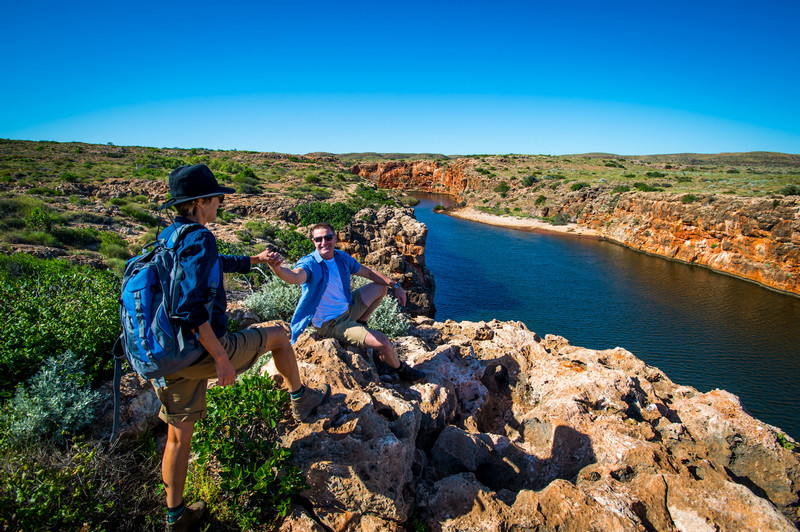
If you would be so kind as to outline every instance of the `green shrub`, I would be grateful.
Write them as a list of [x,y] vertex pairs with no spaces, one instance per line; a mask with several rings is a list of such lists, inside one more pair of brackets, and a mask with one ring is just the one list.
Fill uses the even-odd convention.
[[208,390],[208,414],[198,425],[193,442],[193,449],[197,454],[195,472],[192,476],[192,488],[197,489],[200,483],[196,479],[210,478],[219,483],[219,501],[209,501],[220,508],[219,513],[231,515],[242,529],[251,530],[258,524],[272,521],[288,514],[291,507],[291,496],[301,491],[306,487],[298,469],[290,463],[291,451],[281,446],[273,429],[283,414],[288,400],[287,394],[275,388],[273,382],[268,377],[244,376],[233,386],[215,387]]
[[[400,307],[398,302],[395,298],[386,296],[382,299],[379,305],[372,314],[368,320],[367,325],[369,328],[381,331],[388,337],[395,337],[407,335],[410,327],[408,319]],[[360,276],[351,276],[351,290],[354,290],[372,282]]]
[[407,318],[401,309],[398,302],[395,298],[385,297],[372,314],[368,320],[368,327],[382,332],[389,337],[407,336],[409,329],[409,323]]
[[648,177],[658,178],[665,177],[667,174],[663,172],[655,171],[649,171],[644,174]]
[[314,250],[314,246],[311,239],[296,231],[295,230],[277,230],[276,235],[278,239],[282,244],[287,254],[287,258],[292,261],[295,261]]
[[692,182],[693,178],[691,176],[681,175],[680,176],[676,176],[676,180],[680,183]]
[[682,198],[682,203],[685,204],[695,202],[699,199],[693,194],[685,194]]
[[590,184],[586,182],[578,182],[571,185],[570,188],[571,191],[575,191],[580,190],[584,188],[590,187]]
[[526,187],[530,187],[531,186],[539,181],[536,175],[529,175],[522,178],[522,185]]
[[88,373],[92,379],[111,367],[111,361],[107,354],[120,329],[118,299],[120,291],[120,280],[113,272],[75,266],[62,260],[45,260],[22,254],[0,255],[0,329],[3,333],[0,337],[0,394],[6,394],[18,383],[27,379],[39,368],[46,357],[72,350],[85,361]]
[[778,194],[785,195],[800,195],[800,186],[793,184],[788,184],[778,191]]
[[395,205],[394,201],[384,190],[376,189],[367,186],[362,183],[359,183],[355,191],[355,196],[353,199],[353,204],[357,211],[364,207],[376,208],[376,209],[382,205]]
[[93,228],[82,228],[56,227],[52,229],[51,233],[57,240],[60,244],[64,246],[81,248],[85,249],[93,246],[99,242],[99,231]]
[[81,181],[81,177],[73,172],[66,171],[61,173],[58,177],[63,181],[72,183]]
[[150,227],[159,225],[160,221],[156,217],[133,205],[129,204],[125,204],[120,207],[121,212],[125,215],[132,218],[137,221],[146,226],[150,226]]
[[54,223],[51,215],[40,207],[36,207],[25,219],[25,226],[32,231],[36,231],[51,232]]
[[616,194],[628,192],[630,191],[630,187],[626,185],[620,185],[611,190],[612,194]]
[[635,182],[634,185],[635,188],[641,191],[648,192],[652,192],[663,191],[663,189],[655,187],[643,182]]
[[100,237],[101,243],[98,251],[105,257],[126,260],[132,256],[128,248],[127,241],[117,233],[108,231],[100,233]]
[[257,313],[261,319],[265,321],[278,319],[289,322],[299,301],[301,293],[301,286],[289,284],[274,276],[262,286],[259,292],[254,293],[244,301],[244,305]]
[[260,188],[251,184],[245,183],[241,183],[236,188],[237,193],[242,194],[259,194],[262,192]]
[[249,230],[254,237],[265,239],[270,239],[275,238],[278,228],[267,222],[259,220],[250,220],[245,223],[245,227]]
[[323,202],[315,202],[299,205],[295,208],[295,212],[299,215],[301,225],[311,225],[323,222],[330,223],[336,230],[340,230],[346,225],[352,222],[353,217],[358,210],[355,206],[339,202],[331,204]]
[[42,443],[4,450],[0,455],[0,529],[11,530],[151,530],[162,523],[155,520],[163,510],[163,495],[158,489],[161,485],[159,459],[154,440],[144,438],[140,441],[122,441],[109,448],[101,442],[73,442],[70,446]]
[[56,196],[62,195],[63,194],[54,189],[47,187],[35,187],[30,189],[25,192],[30,195]]
[[433,211],[436,212],[442,212],[446,210],[446,208],[445,206],[441,204],[438,204],[434,206]]
[[60,356],[47,358],[39,372],[32,377],[25,388],[18,388],[10,407],[10,419],[8,436],[17,442],[47,440],[62,442],[66,437],[76,434],[93,421],[95,404],[99,399],[99,393],[91,390],[90,380],[86,375],[83,362],[75,353],[68,351]]
[[506,181],[502,181],[495,187],[494,187],[493,191],[498,193],[502,195],[507,193],[510,189],[510,187],[507,183]]

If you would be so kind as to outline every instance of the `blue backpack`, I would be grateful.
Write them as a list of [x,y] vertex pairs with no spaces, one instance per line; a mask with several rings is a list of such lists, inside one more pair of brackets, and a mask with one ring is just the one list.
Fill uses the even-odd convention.
[[[180,281],[183,276],[182,265],[178,258],[178,244],[189,232],[203,228],[201,224],[181,224],[166,238],[160,238],[144,247],[142,254],[127,261],[123,277],[120,310],[122,333],[114,347],[115,365],[115,413],[111,439],[117,432],[119,408],[119,385],[121,377],[121,364],[123,357],[137,373],[147,379],[155,380],[156,385],[165,386],[164,377],[189,366],[201,356],[205,350],[194,333],[186,333],[173,317],[174,307],[179,298]],[[218,286],[215,274],[209,277],[209,297],[205,305],[210,319],[214,300]]]
[[[166,239],[160,239],[146,247],[144,253],[128,261],[123,275],[120,311],[122,326],[122,344],[128,361],[133,369],[144,378],[157,380],[191,365],[205,350],[193,333],[184,334],[184,329],[173,319],[174,307],[179,298],[180,281],[183,277],[182,264],[178,259],[177,246],[187,233],[202,228],[201,224],[182,224]],[[210,318],[217,287],[216,282],[211,282],[206,307]]]

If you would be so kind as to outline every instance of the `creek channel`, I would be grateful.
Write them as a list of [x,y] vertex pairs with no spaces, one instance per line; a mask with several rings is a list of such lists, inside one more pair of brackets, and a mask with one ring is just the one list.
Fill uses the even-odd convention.
[[695,387],[703,393],[719,387],[739,396],[748,412],[800,441],[800,298],[778,293],[739,279],[694,266],[644,254],[610,242],[559,234],[535,233],[485,225],[433,212],[434,205],[452,203],[452,197],[420,193],[415,195],[421,202],[414,208],[417,219],[428,226],[425,258],[436,282],[436,319],[463,321],[518,320],[543,337],[550,333],[567,338],[572,345],[601,350],[622,346],[647,363],[661,369],[676,383]]

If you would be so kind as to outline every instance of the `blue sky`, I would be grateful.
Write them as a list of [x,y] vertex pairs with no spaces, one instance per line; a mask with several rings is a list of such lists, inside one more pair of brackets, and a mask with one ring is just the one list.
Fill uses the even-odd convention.
[[683,2],[471,2],[205,2],[60,2],[33,0],[4,5],[0,94],[0,137],[187,148],[242,149],[291,153],[325,152],[429,152],[451,154],[496,153],[564,154],[597,151],[625,154],[694,152],[709,153],[764,150],[800,153],[800,2]]

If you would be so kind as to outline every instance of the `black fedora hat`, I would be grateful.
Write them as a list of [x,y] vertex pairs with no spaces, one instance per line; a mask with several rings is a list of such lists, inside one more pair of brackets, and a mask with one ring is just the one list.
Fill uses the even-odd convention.
[[167,208],[179,203],[201,198],[234,193],[235,189],[219,185],[212,171],[204,164],[182,166],[175,169],[169,174],[169,185],[171,198],[159,207],[159,210]]

